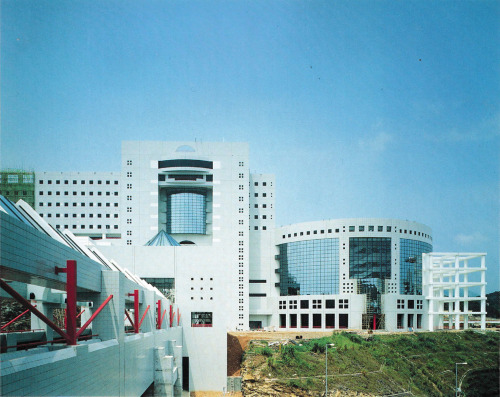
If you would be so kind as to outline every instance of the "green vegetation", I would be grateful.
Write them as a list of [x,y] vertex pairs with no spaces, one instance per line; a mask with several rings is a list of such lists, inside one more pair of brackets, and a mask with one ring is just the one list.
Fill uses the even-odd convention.
[[424,396],[454,396],[455,362],[468,362],[467,366],[459,366],[459,378],[464,376],[462,388],[469,396],[498,395],[498,358],[500,343],[500,334],[496,332],[484,332],[466,331],[464,332],[445,332],[364,336],[353,333],[335,332],[332,336],[309,340],[296,340],[288,344],[265,346],[267,342],[252,343],[245,354],[244,363],[244,370],[250,372],[254,380],[272,379],[300,395],[300,391],[307,393],[324,391],[325,355],[325,345],[333,343],[335,347],[328,347],[328,359],[329,389],[346,390],[369,393],[380,395],[398,393],[409,390],[415,395]]

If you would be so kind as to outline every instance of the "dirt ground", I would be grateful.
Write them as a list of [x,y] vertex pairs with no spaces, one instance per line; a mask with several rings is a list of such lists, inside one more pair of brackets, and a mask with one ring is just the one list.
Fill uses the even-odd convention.
[[295,339],[297,335],[305,339],[318,338],[331,335],[332,331],[322,332],[304,332],[266,331],[252,331],[248,332],[231,332],[227,334],[227,376],[241,376],[241,370],[240,366],[243,353],[251,340],[282,340]]

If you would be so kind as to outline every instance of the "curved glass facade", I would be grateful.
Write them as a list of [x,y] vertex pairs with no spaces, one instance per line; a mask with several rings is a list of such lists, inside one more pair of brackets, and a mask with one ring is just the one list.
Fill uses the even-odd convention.
[[203,189],[177,189],[170,190],[167,196],[167,233],[172,234],[206,234],[206,191]]
[[280,252],[277,258],[280,265],[280,296],[295,295],[307,295],[338,294],[339,286],[339,239],[321,239],[319,240],[310,240],[294,242],[278,245]]
[[406,239],[400,239],[400,294],[407,295],[422,294],[422,253],[427,253],[432,251],[432,245],[421,241]]
[[366,310],[366,314],[376,314],[381,313],[381,296],[385,291],[385,284],[384,279],[391,279],[391,238],[358,237],[360,238],[349,238],[349,267],[350,277],[358,280],[358,293],[367,295]]

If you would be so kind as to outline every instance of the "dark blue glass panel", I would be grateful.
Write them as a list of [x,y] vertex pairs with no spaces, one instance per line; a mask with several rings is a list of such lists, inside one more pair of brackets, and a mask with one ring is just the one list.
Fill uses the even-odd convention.
[[339,286],[339,258],[338,239],[319,239],[287,243],[279,245],[280,253],[278,257],[280,265],[280,293],[282,296],[291,295],[338,294]]
[[427,253],[432,251],[432,245],[421,241],[406,239],[400,239],[400,294],[409,295],[422,294],[422,253]]

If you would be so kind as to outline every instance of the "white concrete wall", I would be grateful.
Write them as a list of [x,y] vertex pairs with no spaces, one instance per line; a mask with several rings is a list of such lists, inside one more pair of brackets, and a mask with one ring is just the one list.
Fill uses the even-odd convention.
[[169,340],[176,340],[178,344],[182,344],[182,328],[173,328],[168,330],[161,330],[150,333],[127,336],[121,345],[116,339],[102,342],[83,343],[77,346],[57,348],[51,352],[46,346],[36,349],[38,353],[29,355],[25,352],[5,353],[0,356],[2,361],[1,392],[3,396],[35,395],[40,396],[52,396],[56,395],[75,396],[140,396],[154,380],[154,347],[165,347]]
[[76,235],[90,235],[94,237],[119,237],[121,233],[120,226],[120,217],[122,213],[120,207],[121,173],[113,172],[36,172],[35,177],[35,210],[51,225],[62,230],[67,229],[71,231]]

